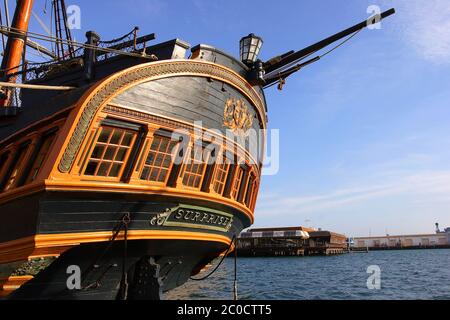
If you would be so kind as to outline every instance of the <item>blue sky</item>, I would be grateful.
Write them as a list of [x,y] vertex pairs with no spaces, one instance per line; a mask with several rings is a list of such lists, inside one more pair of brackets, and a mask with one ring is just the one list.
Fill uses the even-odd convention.
[[[213,45],[237,56],[239,38],[253,31],[265,40],[261,55],[263,60],[292,49],[299,49],[366,18],[368,5],[379,5],[383,11],[394,6],[398,13],[384,21],[380,30],[365,30],[340,49],[289,79],[283,91],[279,92],[274,88],[267,90],[270,128],[280,129],[281,144],[280,151],[281,163],[280,172],[274,176],[264,176],[256,212],[255,226],[281,226],[304,225],[323,228],[356,236],[427,232],[434,232],[434,222],[450,227],[450,7],[448,0],[389,1],[385,0],[332,0],[288,1],[187,0],[181,1],[143,0],[76,1],[66,1],[81,6],[82,29],[75,33],[77,41],[82,41],[87,30],[94,29],[105,39],[117,37],[129,31],[136,25],[141,27],[141,34],[155,32],[159,41],[180,38],[192,44],[204,43]],[[44,0],[36,0],[35,12],[43,17]],[[32,29],[42,31],[34,20]]]

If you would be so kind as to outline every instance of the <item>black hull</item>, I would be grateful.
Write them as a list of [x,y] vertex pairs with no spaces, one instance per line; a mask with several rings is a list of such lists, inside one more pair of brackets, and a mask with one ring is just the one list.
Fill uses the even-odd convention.
[[[43,245],[49,244],[46,252],[56,249],[61,245],[71,247],[59,256],[51,265],[10,295],[8,299],[18,300],[35,299],[51,300],[56,299],[72,300],[97,299],[118,299],[124,264],[129,280],[130,293],[127,298],[138,299],[152,299],[159,295],[157,290],[167,291],[181,285],[229,248],[233,238],[251,223],[248,217],[237,210],[218,203],[193,199],[184,199],[159,195],[139,194],[107,193],[103,192],[48,191],[21,198],[0,207],[1,211],[7,211],[5,223],[0,226],[0,236],[4,242],[32,237],[48,239]],[[67,289],[68,271],[69,266],[79,266],[82,276],[82,290]],[[144,268],[151,269],[150,261],[154,261],[160,274],[147,273],[142,280],[135,275],[136,266],[148,264]],[[148,282],[156,276],[161,282],[161,286],[148,285],[142,290],[133,289],[133,283]],[[189,219],[176,220],[180,208],[186,212],[192,212]],[[216,217],[203,221],[193,219],[197,212]],[[130,219],[127,225],[127,249],[125,252],[125,228],[121,221],[128,215]],[[227,225],[214,223],[225,217],[230,217]],[[27,223],[17,224],[18,215],[26,217]],[[158,220],[161,214],[167,213],[170,209],[171,214]],[[110,240],[117,234],[115,241]],[[36,239],[37,247],[41,246]],[[57,243],[52,248],[52,242]]]
[[[122,299],[120,286],[123,275],[122,271],[124,259],[124,241],[115,241],[108,250],[108,243],[87,244],[76,247],[64,253],[46,269],[38,274],[34,279],[28,282],[6,298],[10,300],[107,300]],[[211,242],[166,240],[168,241],[136,240],[127,242],[126,267],[128,282],[128,292],[127,299],[153,299],[158,297],[159,293],[170,290],[185,283],[193,273],[193,271],[203,267],[212,259],[228,248],[226,244]],[[70,290],[66,284],[71,274],[67,272],[69,266],[78,266],[81,271],[81,289]],[[147,279],[155,279],[154,270],[150,267],[142,267],[142,263],[149,261],[152,257],[159,270],[158,278],[161,284],[160,288]],[[138,285],[147,281],[147,284],[142,291]],[[147,268],[147,273],[141,272]]]

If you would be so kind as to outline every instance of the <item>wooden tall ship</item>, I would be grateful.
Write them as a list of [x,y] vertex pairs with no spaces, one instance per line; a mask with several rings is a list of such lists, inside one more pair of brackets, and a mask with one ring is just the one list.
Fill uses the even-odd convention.
[[[80,44],[73,41],[66,23],[64,0],[53,0],[56,36],[43,38],[54,43],[55,50],[46,50],[31,40],[43,37],[28,30],[33,0],[18,0],[12,25],[1,28],[8,38],[1,67],[0,161],[0,282],[8,299],[159,299],[162,292],[182,285],[214,259],[233,247],[233,238],[254,222],[254,210],[260,184],[267,120],[267,109],[263,88],[277,83],[281,86],[286,78],[312,60],[298,62],[320,49],[366,26],[365,22],[298,52],[292,51],[263,63],[256,58],[263,41],[252,34],[241,40],[241,58],[237,59],[211,46],[199,45],[193,47],[179,39],[151,45],[154,35],[139,36],[136,28],[124,37],[105,42],[94,32],[87,32],[87,43]],[[51,57],[49,62],[36,65],[26,63],[26,48],[37,49]],[[32,275],[16,273],[25,265],[44,259],[53,261]],[[389,10],[382,18],[394,12]]]

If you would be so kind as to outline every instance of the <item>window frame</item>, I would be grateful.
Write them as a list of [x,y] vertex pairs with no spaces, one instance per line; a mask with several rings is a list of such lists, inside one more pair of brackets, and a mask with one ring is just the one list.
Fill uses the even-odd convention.
[[1,185],[4,176],[3,173],[8,168],[10,160],[11,154],[11,150],[7,149],[9,150],[6,150],[0,154],[0,177],[2,177],[0,183]]
[[[187,185],[183,184],[184,176],[186,173],[186,167],[191,164],[186,163],[187,157],[191,157],[191,153],[194,147],[201,145],[202,151],[202,155],[209,142],[198,140],[196,141],[191,141],[187,150],[186,154],[184,156],[182,169],[179,175],[179,182],[176,186],[188,190],[201,191],[206,192],[202,190],[206,178],[207,178],[206,174],[209,166],[208,162],[212,156],[210,151],[208,155],[207,159],[202,159],[201,165],[203,165],[203,168],[201,174],[194,174],[200,176],[200,179],[198,187],[194,187]],[[195,159],[195,153],[194,156]]]
[[[34,144],[36,139],[32,137],[28,137],[15,145],[11,148],[9,157],[8,162],[5,168],[4,175],[2,175],[2,179],[0,185],[0,193],[6,193],[20,187],[20,182],[25,172],[24,171],[29,162],[31,155],[35,148]],[[11,178],[13,173],[17,168],[17,173],[10,187],[6,189]]]
[[[88,149],[80,171],[80,176],[82,180],[91,181],[99,181],[120,182],[123,180],[124,174],[132,159],[133,150],[138,144],[138,140],[140,132],[139,130],[140,126],[134,124],[113,119],[105,118],[100,124],[97,129],[92,141],[87,142],[92,144]],[[109,160],[103,161],[103,158],[110,143],[113,132],[110,135],[107,142],[101,142],[99,143],[105,147],[102,153],[102,159],[92,158],[92,155],[99,142],[99,140],[104,128],[109,128],[115,130],[122,130],[126,132],[132,132],[133,134],[132,139],[129,146],[111,144],[119,149],[126,147],[127,151],[122,161]],[[122,166],[117,176],[115,177],[95,175],[90,175],[86,174],[86,170],[91,160],[98,160],[96,171],[98,174],[99,166],[104,162],[112,163],[109,169],[110,171],[113,164],[121,162]],[[117,155],[118,150],[115,151],[115,158]],[[120,143],[123,139],[122,136]]]
[[[143,147],[137,158],[137,162],[135,166],[134,171],[136,175],[133,181],[142,184],[146,185],[167,186],[171,177],[173,171],[175,167],[175,163],[172,155],[180,151],[181,140],[177,142],[174,147],[175,151],[172,148],[170,159],[170,165],[167,169],[165,168],[163,169],[168,171],[164,181],[155,181],[141,178],[144,170],[147,167],[153,168],[149,165],[146,165],[146,161],[148,157],[152,147],[152,145],[156,137],[167,139],[169,139],[168,143],[174,142],[171,138],[172,131],[167,130],[162,128],[158,128],[160,129],[155,130],[148,135],[143,143]],[[160,150],[156,155],[161,154]],[[163,167],[159,167],[160,171],[161,171]]]
[[[30,173],[34,164],[35,158],[40,149],[40,142],[42,137],[55,131],[58,132],[67,119],[68,118],[59,118],[52,122],[39,127],[37,126],[28,133],[5,147],[1,154],[9,153],[9,156],[2,169],[0,167],[0,194],[1,194],[25,187],[37,181],[36,179],[31,182],[28,182],[28,176]],[[16,152],[25,144],[29,144],[26,153],[25,158],[22,162],[20,171],[18,177],[15,181],[13,186],[7,191],[4,190],[7,182],[6,177],[10,178],[10,173],[11,165],[16,162]],[[55,142],[58,138],[57,134],[49,149],[41,166],[37,177],[39,176],[44,165],[52,151],[52,148]]]
[[[50,152],[57,138],[57,134],[59,130],[59,125],[50,129],[46,130],[41,133],[37,139],[36,146],[35,144],[34,150],[26,169],[25,170],[26,174],[22,179],[22,184],[27,185],[32,183],[36,181],[41,171],[44,164],[48,158]],[[53,136],[53,138],[49,145],[47,150],[45,154],[42,158],[42,160],[39,166],[34,179],[30,181],[31,174],[34,168],[39,156],[43,146],[47,138]]]
[[[232,180],[230,194],[230,198],[237,202],[239,202],[240,197],[241,193],[242,185],[245,175],[245,166],[241,164],[236,164],[235,166],[234,175]],[[242,176],[238,179],[240,180],[238,184],[240,184],[235,189],[237,178],[242,171]],[[237,192],[236,193],[236,194],[233,193]]]
[[244,204],[250,209],[252,208],[253,200],[255,192],[256,193],[258,182],[256,171],[252,169],[249,173],[249,176],[247,184],[247,188],[244,196],[243,199]]
[[255,188],[254,188],[251,200],[251,203],[250,210],[254,211],[256,207],[257,197],[258,196],[260,183],[258,177],[255,182]]
[[250,168],[247,166],[249,165],[244,164],[243,166],[244,174],[242,179],[240,188],[239,193],[239,197],[237,201],[242,204],[245,205],[245,198],[246,196],[249,183],[250,173]]
[[[223,149],[219,152],[219,156],[217,157],[213,172],[212,171],[212,176],[209,191],[210,189],[210,193],[216,195],[224,197],[227,188],[227,184],[228,178],[232,169],[232,161],[228,158],[226,153],[226,149],[222,148]],[[224,160],[229,162],[226,165],[226,169],[222,171],[224,171],[224,178],[223,182],[219,182],[222,184],[222,190],[221,192],[217,192],[215,188],[215,185],[218,180],[217,181],[217,176],[219,172],[221,164],[216,162],[220,159],[226,159]]]

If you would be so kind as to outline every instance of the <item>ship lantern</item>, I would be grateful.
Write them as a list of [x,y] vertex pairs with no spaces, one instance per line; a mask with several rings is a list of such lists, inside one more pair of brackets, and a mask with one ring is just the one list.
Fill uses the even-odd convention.
[[242,62],[247,65],[253,65],[256,61],[259,53],[262,46],[263,42],[262,38],[258,37],[252,33],[247,36],[242,38],[240,41],[240,57]]

